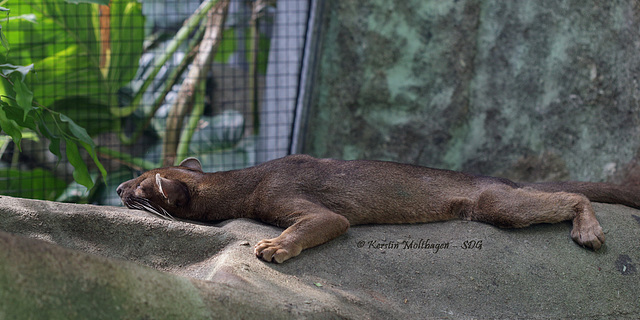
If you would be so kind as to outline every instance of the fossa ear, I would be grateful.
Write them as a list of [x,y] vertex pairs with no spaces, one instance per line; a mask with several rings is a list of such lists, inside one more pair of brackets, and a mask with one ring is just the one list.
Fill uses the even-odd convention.
[[157,173],[155,177],[157,187],[159,192],[166,200],[170,205],[174,205],[179,207],[185,205],[189,202],[190,198],[189,192],[185,185],[180,182],[176,180],[167,179],[160,176],[160,173]]
[[185,159],[178,165],[184,167],[185,167],[202,172],[202,167],[200,162],[197,158],[191,157]]

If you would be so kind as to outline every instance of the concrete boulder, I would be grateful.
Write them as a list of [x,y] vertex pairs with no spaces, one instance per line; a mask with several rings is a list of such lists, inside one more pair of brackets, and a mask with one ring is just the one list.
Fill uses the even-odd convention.
[[638,294],[640,259],[637,236],[640,232],[640,211],[617,205],[594,204],[607,238],[606,245],[597,253],[579,247],[569,238],[570,223],[537,226],[516,230],[505,230],[481,223],[458,221],[411,225],[377,225],[352,227],[348,233],[326,244],[305,251],[299,256],[282,264],[265,263],[253,255],[253,246],[259,239],[277,236],[281,229],[250,220],[232,220],[210,225],[162,220],[144,212],[112,207],[67,204],[3,197],[0,202],[0,318],[68,319],[161,318],[205,319],[210,318],[239,318],[248,319],[281,318],[421,319],[428,318],[585,318],[612,319],[640,317]]

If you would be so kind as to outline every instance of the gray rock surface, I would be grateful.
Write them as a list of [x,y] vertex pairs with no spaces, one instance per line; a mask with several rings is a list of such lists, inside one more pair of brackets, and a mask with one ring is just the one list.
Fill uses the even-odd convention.
[[449,1],[398,1],[372,0],[365,3],[356,1],[327,1],[317,67],[308,119],[309,127],[302,152],[316,156],[349,159],[384,159],[531,181],[567,179],[597,181],[627,181],[630,163],[637,160],[640,147],[640,79],[640,8],[637,1],[487,1],[471,0]]
[[481,223],[457,221],[430,224],[356,226],[334,241],[305,251],[299,256],[281,265],[262,262],[253,255],[252,247],[259,239],[276,236],[280,229],[250,220],[232,220],[213,225],[161,220],[144,212],[112,207],[66,204],[4,197],[0,198],[0,319],[85,319],[241,318],[246,319],[281,318],[419,319],[434,318],[466,319],[475,318],[531,318],[633,319],[640,317],[640,254],[638,236],[640,232],[640,211],[617,205],[594,204],[607,238],[606,245],[597,253],[579,247],[569,238],[570,224],[541,225],[519,230],[505,230]]

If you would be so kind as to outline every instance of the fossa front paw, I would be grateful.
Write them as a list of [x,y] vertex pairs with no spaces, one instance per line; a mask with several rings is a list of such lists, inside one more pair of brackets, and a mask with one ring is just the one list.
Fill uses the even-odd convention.
[[265,239],[260,241],[256,244],[254,248],[254,252],[256,256],[266,261],[271,262],[281,263],[289,259],[298,255],[301,251],[301,247],[290,243],[286,244],[276,238],[272,239]]

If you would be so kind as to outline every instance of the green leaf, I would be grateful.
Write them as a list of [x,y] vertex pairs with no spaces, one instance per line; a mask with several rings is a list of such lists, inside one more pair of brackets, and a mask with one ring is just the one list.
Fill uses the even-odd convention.
[[27,116],[29,112],[32,108],[33,94],[24,82],[24,79],[22,79],[18,76],[13,76],[11,77],[14,82],[14,90],[16,93],[16,99],[17,103],[23,110],[23,121],[26,121]]
[[99,101],[87,96],[76,96],[57,100],[50,108],[65,115],[74,120],[77,125],[85,128],[89,135],[92,136],[109,131],[113,129],[113,118],[108,107],[99,103]]
[[57,156],[59,162],[62,157],[60,146],[60,135],[56,134],[48,127],[47,123],[44,118],[40,113],[37,113],[38,122],[37,125],[37,130],[33,128],[33,131],[38,132],[50,141],[49,148],[50,152]]
[[11,2],[8,6],[12,11],[34,14],[38,24],[34,24],[25,20],[17,20],[5,34],[11,46],[11,63],[18,65],[36,64],[39,76],[29,78],[27,83],[33,91],[35,99],[41,104],[48,107],[61,98],[76,96],[88,96],[100,99],[102,105],[109,105],[113,99],[111,93],[116,91],[105,82],[100,69],[99,13],[97,5],[84,3],[72,4],[61,1],[41,0]]
[[109,82],[116,87],[120,88],[132,79],[137,71],[139,59],[143,52],[144,32],[143,34],[145,20],[142,14],[142,5],[138,1],[124,0],[113,0],[111,4],[111,8],[110,12],[111,16],[111,56],[108,75]]
[[104,5],[109,5],[109,0],[65,0],[66,2],[74,4],[85,3],[92,3]]
[[60,142],[60,138],[55,138],[51,137],[53,138],[49,138],[50,142],[49,147],[50,152],[51,152],[58,157],[58,161],[57,164],[59,163],[61,159]]
[[38,132],[37,127],[34,120],[34,117],[27,117],[26,120],[23,116],[23,109],[18,106],[15,100],[8,99],[5,104],[3,100],[3,107],[7,117],[12,120],[16,121],[18,126],[30,129],[35,132]]
[[0,126],[4,132],[10,136],[18,148],[20,151],[21,149],[20,142],[22,138],[22,134],[21,129],[15,121],[7,117],[3,105],[3,107],[0,107]]
[[87,167],[79,152],[77,144],[71,139],[66,138],[66,153],[68,160],[74,168],[73,176],[75,181],[89,189],[93,187],[94,183],[90,175]]
[[36,24],[37,22],[37,18],[35,14],[25,14],[18,16],[10,17],[7,19],[8,21],[13,20],[24,20],[31,23]]
[[[100,162],[97,156],[95,149],[95,143],[88,134],[85,129],[79,126],[70,118],[60,113],[60,120],[69,124],[69,129],[74,136],[79,139],[80,143],[83,147],[89,154],[100,171],[103,177],[107,176],[106,170]],[[74,172],[74,179],[75,177],[75,170]],[[82,184],[79,180],[78,182]]]
[[227,63],[231,55],[236,51],[237,45],[236,41],[235,28],[230,28],[223,30],[219,45],[214,56],[214,62]]
[[[33,90],[33,99],[51,109],[68,115],[89,131],[93,135],[113,128],[117,120],[109,110],[118,105],[118,90],[130,81],[138,68],[138,63],[143,50],[144,32],[144,18],[142,14],[140,0],[112,0],[110,5],[111,27],[109,31],[111,42],[109,51],[105,50],[101,41],[99,4],[108,4],[108,0],[72,1],[76,4],[55,0],[32,0],[30,1],[11,1],[7,6],[14,12],[30,14],[28,21],[24,19],[17,20],[6,32],[6,36],[11,46],[11,63],[18,65],[35,64],[38,70],[38,77],[29,77],[26,83]],[[11,91],[5,84],[4,95],[13,95]],[[106,59],[100,60],[103,54],[107,54]],[[101,121],[93,121],[97,116]],[[4,89],[0,86],[0,95]]]
[[100,172],[104,180],[105,179],[107,178],[107,172],[106,170],[99,160],[96,152],[95,147],[85,144],[87,143],[81,142],[81,144],[89,154],[92,159]]
[[7,76],[9,76],[15,73],[16,72],[20,73],[22,76],[22,81],[26,80],[26,75],[32,70],[34,66],[33,64],[26,66],[22,66],[10,64],[2,64],[1,66],[0,64],[0,69],[3,74]]
[[63,114],[60,114],[60,118],[62,122],[65,122],[69,124],[69,129],[73,135],[77,138],[82,142],[89,145],[93,148],[95,148],[94,142],[88,134],[85,129],[77,125],[72,119],[67,116]]
[[39,132],[48,139],[58,138],[59,140],[60,136],[56,133],[58,133],[56,128],[55,126],[52,131],[48,124],[53,123],[54,123],[54,120],[51,120],[47,121],[46,116],[47,116],[52,119],[53,116],[49,113],[48,113],[44,115],[40,113],[37,114],[38,120],[38,122],[37,127]]
[[0,26],[0,42],[3,47],[8,51],[10,49],[9,44],[6,38],[6,37],[2,31],[1,32],[2,26]]
[[[2,64],[0,67],[0,72],[6,76],[9,76],[13,85],[12,89],[15,93],[15,98],[18,106],[23,109],[23,116],[22,114],[23,121],[26,121],[27,115],[32,108],[33,94],[29,89],[25,83],[26,75],[33,69],[33,65],[25,66],[18,66],[10,64]],[[9,95],[13,97],[10,93]]]

